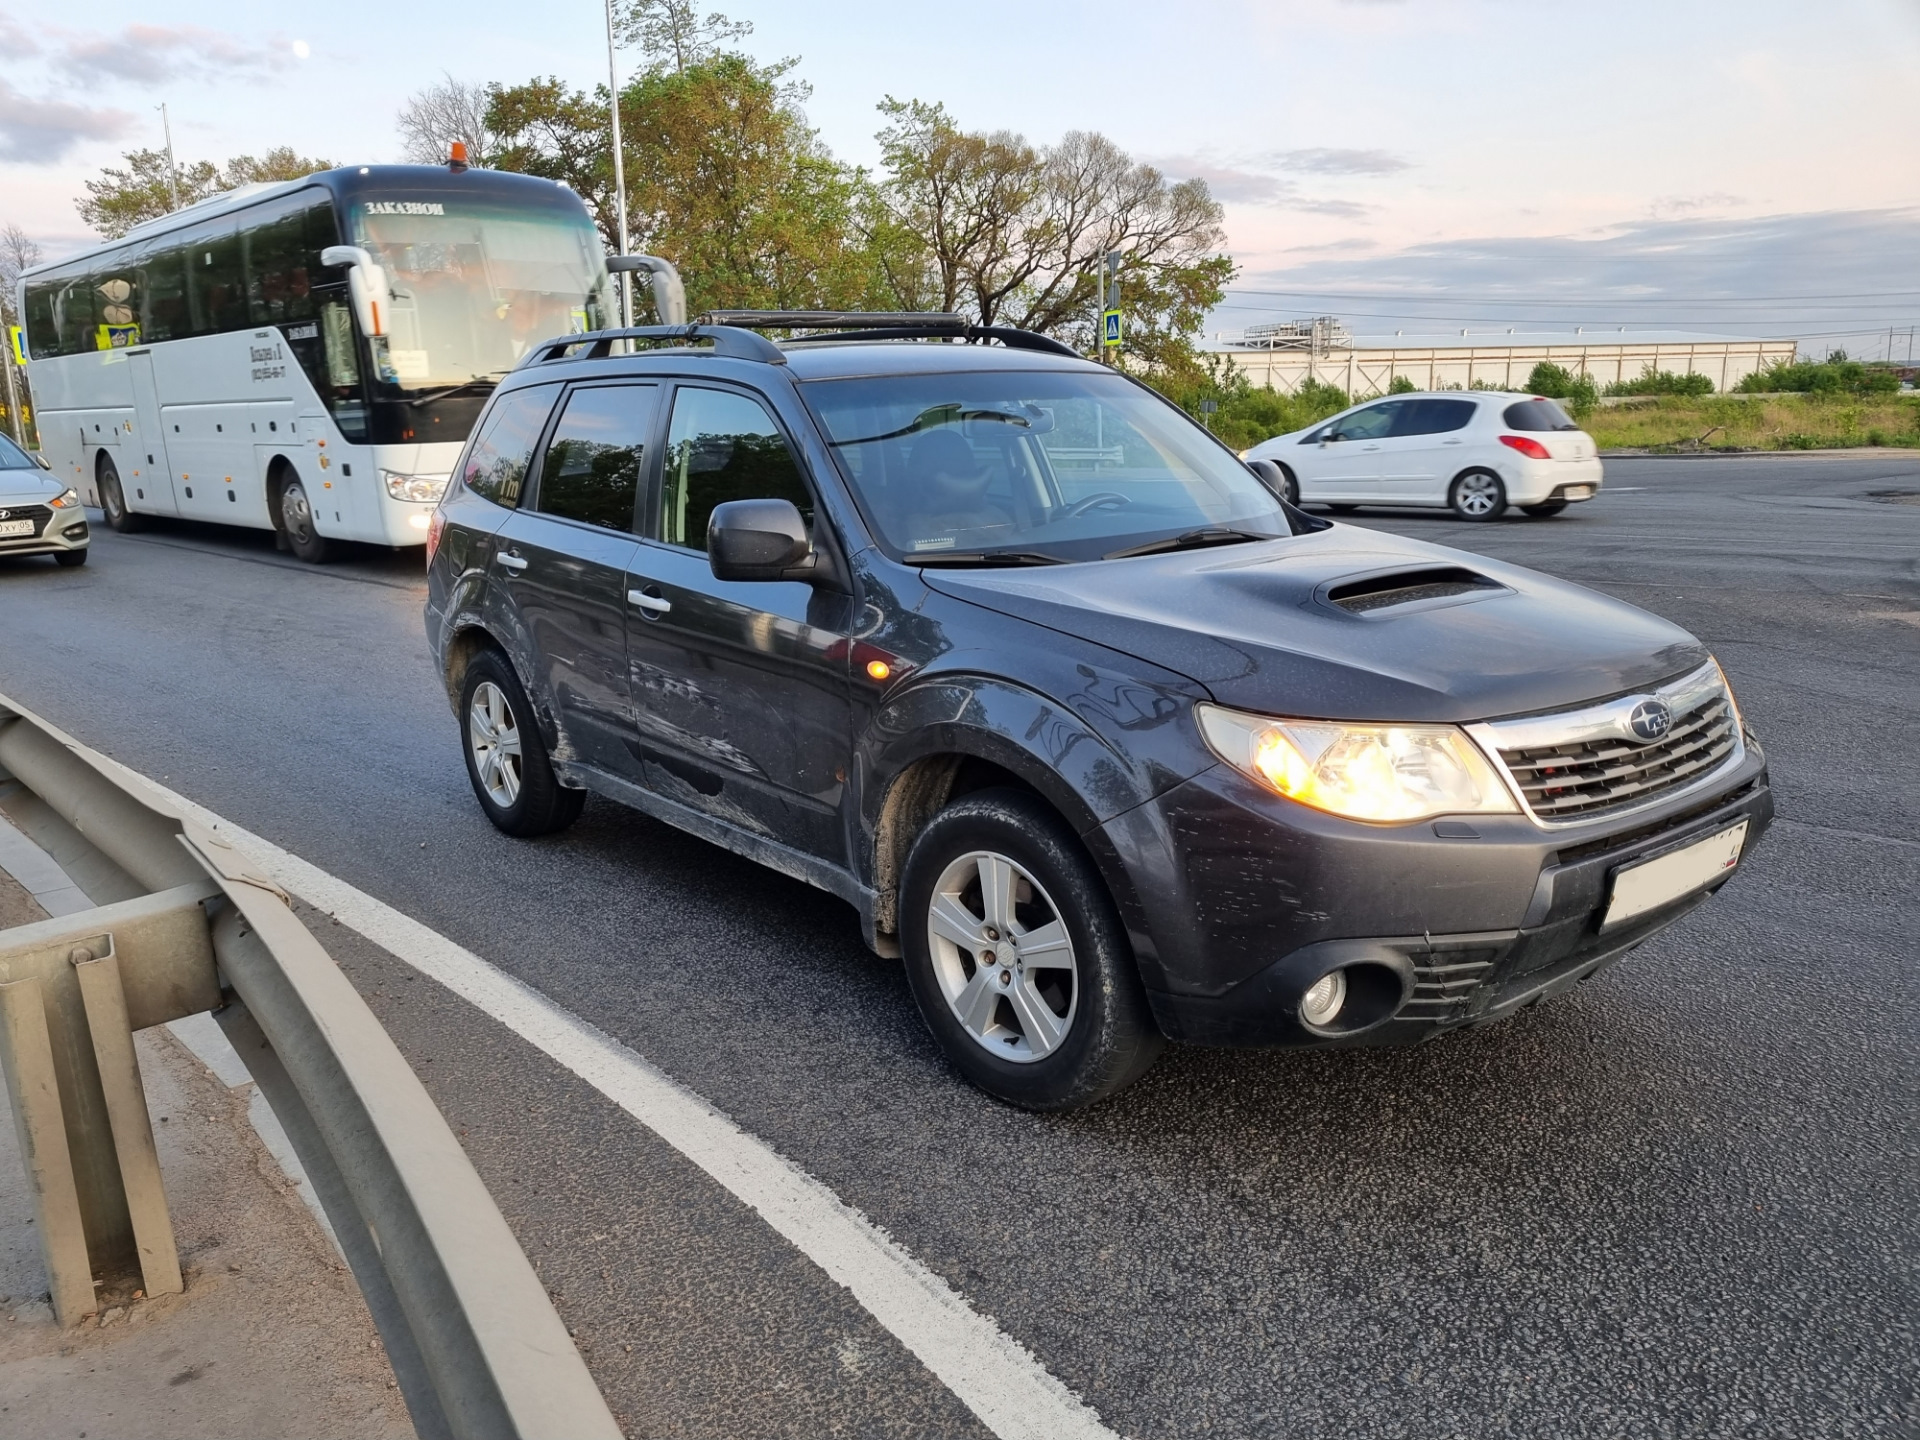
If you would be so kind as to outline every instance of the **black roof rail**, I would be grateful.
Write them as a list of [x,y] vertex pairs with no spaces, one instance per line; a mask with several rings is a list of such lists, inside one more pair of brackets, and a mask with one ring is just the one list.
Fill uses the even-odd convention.
[[976,325],[960,314],[943,312],[727,311],[715,311],[701,317],[703,322],[754,329],[806,329],[827,332],[793,337],[788,344],[829,342],[841,337],[832,332],[859,331],[862,339],[884,340],[952,337],[974,342],[990,339],[1010,348],[1082,358],[1073,348],[1046,335],[1010,327]]
[[610,329],[559,337],[538,343],[519,363],[518,369],[562,359],[607,357],[616,340],[646,341],[673,347],[689,347],[701,341],[711,342],[712,354],[723,357],[755,360],[772,364],[786,364],[786,357],[774,344],[750,330],[712,323],[699,323],[682,326],[651,326]]

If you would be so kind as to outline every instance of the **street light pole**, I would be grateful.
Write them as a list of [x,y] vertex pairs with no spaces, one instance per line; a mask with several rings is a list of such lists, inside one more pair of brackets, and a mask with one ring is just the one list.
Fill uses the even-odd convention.
[[[629,254],[629,234],[627,201],[625,193],[622,145],[613,7],[613,0],[604,0],[608,50],[612,152],[616,195],[619,254]],[[631,284],[630,275],[623,273],[618,278],[622,327],[630,327],[633,323]]]
[[166,155],[169,169],[169,184],[172,210],[177,211],[181,208],[177,165],[171,137],[167,105],[163,103],[157,107],[162,115]]

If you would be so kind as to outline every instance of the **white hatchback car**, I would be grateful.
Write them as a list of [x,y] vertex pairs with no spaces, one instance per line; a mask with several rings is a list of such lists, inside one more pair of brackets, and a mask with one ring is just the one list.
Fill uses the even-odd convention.
[[1269,460],[1280,466],[1293,499],[1346,509],[1362,505],[1445,506],[1465,520],[1494,520],[1512,503],[1531,516],[1550,516],[1599,494],[1603,470],[1595,443],[1553,399],[1502,392],[1454,392],[1396,394],[1355,406],[1314,427],[1269,439],[1244,452],[1243,458]]

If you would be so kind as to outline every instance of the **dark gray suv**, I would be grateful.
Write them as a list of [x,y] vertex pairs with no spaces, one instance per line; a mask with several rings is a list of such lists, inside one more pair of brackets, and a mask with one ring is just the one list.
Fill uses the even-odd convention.
[[[958,1068],[988,1092],[1021,1106],[1064,1110],[1114,1092],[1145,1071],[1166,1037],[1225,1045],[1398,1044],[1499,1017],[1580,982],[1705,900],[1751,851],[1773,813],[1765,764],[1718,666],[1699,640],[1648,612],[1528,570],[1307,515],[1285,502],[1281,476],[1244,464],[1147,387],[1034,334],[970,328],[954,317],[752,316],[547,342],[494,394],[432,524],[426,630],[460,724],[473,790],[494,825],[524,837],[564,828],[593,791],[833,892],[857,908],[869,945],[904,961],[924,1018]],[[812,329],[777,345],[758,329]]]

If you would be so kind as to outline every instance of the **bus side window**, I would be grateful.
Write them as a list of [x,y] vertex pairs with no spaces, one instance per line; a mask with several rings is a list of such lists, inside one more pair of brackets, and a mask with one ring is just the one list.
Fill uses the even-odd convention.
[[160,245],[144,256],[140,266],[141,340],[150,342],[179,338],[192,332],[188,322],[183,253],[177,246]]

